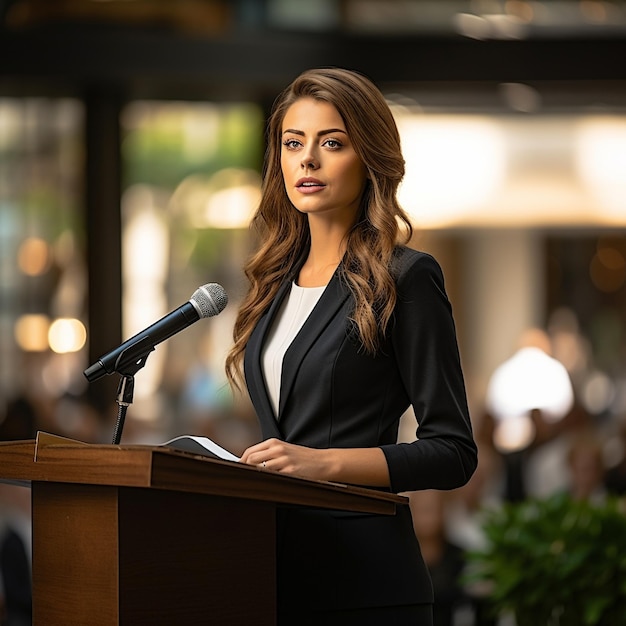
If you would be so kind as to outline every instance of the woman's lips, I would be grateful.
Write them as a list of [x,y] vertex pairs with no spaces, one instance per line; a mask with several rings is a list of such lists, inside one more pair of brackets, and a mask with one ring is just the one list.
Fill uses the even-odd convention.
[[317,179],[311,178],[303,178],[297,181],[296,185],[296,189],[300,192],[305,194],[314,193],[319,191],[325,187],[323,183]]

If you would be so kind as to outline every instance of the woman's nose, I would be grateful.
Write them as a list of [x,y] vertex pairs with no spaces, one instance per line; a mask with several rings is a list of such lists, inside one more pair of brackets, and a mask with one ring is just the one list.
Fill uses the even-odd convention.
[[317,160],[313,154],[309,152],[302,157],[301,166],[304,170],[309,169],[313,170],[317,169],[319,165]]

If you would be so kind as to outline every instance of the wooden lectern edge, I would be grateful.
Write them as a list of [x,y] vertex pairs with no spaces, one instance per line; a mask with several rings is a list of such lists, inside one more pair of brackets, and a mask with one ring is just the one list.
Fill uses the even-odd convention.
[[[174,490],[271,501],[279,505],[312,506],[319,508],[334,508],[386,514],[393,514],[397,505],[409,503],[405,496],[363,487],[284,475],[273,471],[160,446],[136,444],[127,445],[91,444],[58,438],[57,442],[47,443],[37,451],[35,461],[36,442],[32,440],[16,442],[0,442],[0,458],[4,457],[5,462],[0,461],[0,481],[26,484],[31,481],[81,483]],[[7,464],[13,457],[16,466],[7,474]],[[130,452],[120,464],[119,451]]]
[[[325,498],[341,499],[350,506],[344,507],[356,511],[395,514],[396,505],[408,505],[408,497],[371,488],[299,477],[225,460],[214,459],[201,455],[162,448],[155,448],[154,473],[154,487],[196,491],[190,483],[197,481],[200,486],[211,480],[211,487],[224,496],[233,496],[232,490],[245,498],[278,502],[275,496],[279,495],[284,498],[282,504],[289,504],[319,508],[338,508],[343,511],[343,507],[330,506],[325,502]],[[194,469],[199,465],[188,465],[190,473],[185,475],[187,482],[167,485],[159,483],[161,464],[167,465],[169,458],[171,462],[172,453],[188,456],[191,462],[207,462],[211,469],[202,477]]]

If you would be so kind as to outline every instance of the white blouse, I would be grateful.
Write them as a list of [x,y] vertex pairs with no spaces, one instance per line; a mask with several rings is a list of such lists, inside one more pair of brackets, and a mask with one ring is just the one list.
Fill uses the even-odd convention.
[[284,299],[280,309],[274,321],[262,353],[262,365],[266,385],[275,415],[278,416],[278,411],[280,396],[281,376],[283,359],[287,350],[317,303],[326,286],[316,287],[300,287],[294,281],[289,295]]

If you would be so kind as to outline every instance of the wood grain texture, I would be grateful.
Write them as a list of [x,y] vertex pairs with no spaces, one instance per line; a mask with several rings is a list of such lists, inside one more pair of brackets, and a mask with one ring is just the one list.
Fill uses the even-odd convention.
[[55,483],[33,483],[33,625],[92,626],[118,624],[118,529],[117,488]]

